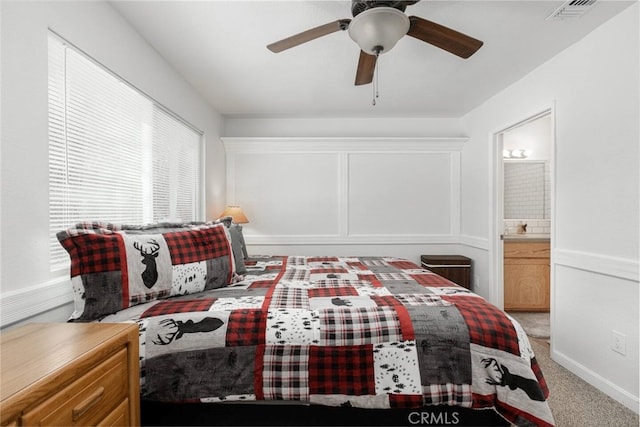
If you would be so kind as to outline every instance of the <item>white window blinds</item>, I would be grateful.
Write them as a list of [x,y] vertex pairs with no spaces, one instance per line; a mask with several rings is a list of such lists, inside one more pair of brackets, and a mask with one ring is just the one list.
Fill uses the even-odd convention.
[[49,39],[49,208],[50,258],[52,269],[58,269],[68,264],[68,256],[57,240],[56,233],[78,222],[96,220],[120,223],[139,224],[168,220],[200,220],[201,134],[148,97],[51,33]]

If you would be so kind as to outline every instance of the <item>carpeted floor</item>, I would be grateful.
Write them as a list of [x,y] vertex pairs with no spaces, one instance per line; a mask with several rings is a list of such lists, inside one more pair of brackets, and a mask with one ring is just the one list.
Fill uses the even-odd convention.
[[509,315],[517,320],[521,324],[528,336],[536,338],[550,338],[550,313],[546,312],[508,312]]
[[530,337],[531,344],[550,391],[548,402],[554,416],[557,427],[639,427],[639,415],[598,390],[555,362],[550,357],[550,347],[547,339],[542,339]]

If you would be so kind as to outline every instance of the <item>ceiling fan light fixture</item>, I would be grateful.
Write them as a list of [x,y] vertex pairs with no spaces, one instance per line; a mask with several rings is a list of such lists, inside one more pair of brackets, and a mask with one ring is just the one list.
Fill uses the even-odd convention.
[[409,19],[405,14],[398,10],[390,7],[376,7],[367,10],[355,16],[349,25],[348,34],[359,46],[361,50],[371,55],[376,55],[390,51],[400,39],[408,32],[410,25]]

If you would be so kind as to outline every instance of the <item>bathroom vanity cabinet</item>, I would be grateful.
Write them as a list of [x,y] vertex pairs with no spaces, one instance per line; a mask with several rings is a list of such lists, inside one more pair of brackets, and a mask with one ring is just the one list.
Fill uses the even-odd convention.
[[550,308],[550,245],[548,240],[542,239],[524,238],[505,239],[504,246],[504,310],[509,311],[535,311],[548,312]]

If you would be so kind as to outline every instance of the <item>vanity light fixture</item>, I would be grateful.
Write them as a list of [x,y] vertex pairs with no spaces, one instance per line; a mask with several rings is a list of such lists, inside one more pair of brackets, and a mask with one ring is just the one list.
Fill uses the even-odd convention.
[[503,158],[508,159],[525,159],[532,154],[530,150],[522,149],[503,149]]

